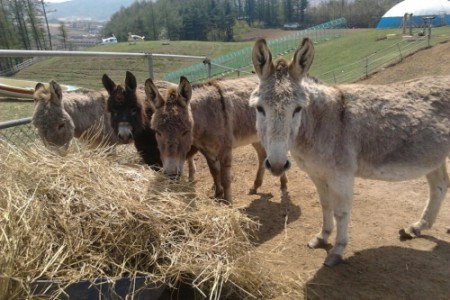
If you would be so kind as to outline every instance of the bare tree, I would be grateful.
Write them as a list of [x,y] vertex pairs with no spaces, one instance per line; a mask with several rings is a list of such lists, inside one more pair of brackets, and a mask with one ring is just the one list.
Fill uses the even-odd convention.
[[67,45],[68,35],[67,29],[64,22],[62,21],[60,21],[58,31],[59,29],[59,34],[62,40],[62,42],[64,49],[67,49]]

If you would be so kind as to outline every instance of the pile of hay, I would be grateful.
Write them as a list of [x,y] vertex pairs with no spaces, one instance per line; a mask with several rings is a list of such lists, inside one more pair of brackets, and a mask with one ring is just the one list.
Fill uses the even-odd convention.
[[180,282],[185,282],[194,287],[197,294],[210,299],[230,298],[270,298],[280,291],[281,285],[272,280],[260,261],[252,258],[250,236],[258,225],[236,209],[217,204],[205,195],[197,194],[191,185],[170,183],[146,167],[124,162],[126,157],[119,155],[110,155],[108,150],[82,148],[62,157],[53,154],[38,144],[23,150],[0,144],[0,254],[0,298],[31,297],[30,283],[38,279],[60,280],[69,283],[101,277],[113,280],[125,276],[145,275],[154,282],[175,286]]

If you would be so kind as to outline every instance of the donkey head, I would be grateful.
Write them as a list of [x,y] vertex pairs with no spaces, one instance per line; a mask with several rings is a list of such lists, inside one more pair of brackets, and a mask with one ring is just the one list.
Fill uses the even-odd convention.
[[116,85],[114,81],[106,74],[103,75],[102,82],[109,95],[107,102],[107,109],[111,116],[111,124],[115,133],[123,143],[127,144],[133,141],[133,137],[140,133],[145,128],[146,113],[146,109],[139,100],[136,94],[137,82],[135,77],[131,72],[127,71],[124,85],[120,84]]
[[151,121],[151,126],[156,132],[156,137],[163,165],[164,174],[172,178],[176,178],[182,175],[184,162],[193,142],[193,120],[189,103],[192,93],[192,88],[187,78],[181,76],[179,86],[169,88],[164,96],[160,94],[157,88],[151,79],[147,79],[145,83],[145,90],[147,98],[155,105],[155,111]]
[[249,104],[257,109],[257,118],[256,125],[259,137],[267,152],[267,158],[264,165],[274,174],[278,176],[289,169],[290,165],[287,154],[297,135],[303,114],[301,109],[306,106],[308,98],[302,85],[302,80],[306,75],[312,63],[314,55],[314,48],[310,39],[304,38],[300,46],[295,52],[293,59],[289,64],[283,59],[272,62],[272,55],[264,39],[256,41],[252,53],[252,59],[255,71],[260,80],[260,84],[251,95]]
[[32,123],[37,128],[38,133],[46,147],[56,150],[62,154],[68,147],[72,138],[74,137],[74,130],[75,128],[73,120],[64,108],[62,101],[62,91],[60,86],[56,81],[51,80],[48,87],[41,83],[38,83],[35,88],[34,97],[35,107],[32,119]]

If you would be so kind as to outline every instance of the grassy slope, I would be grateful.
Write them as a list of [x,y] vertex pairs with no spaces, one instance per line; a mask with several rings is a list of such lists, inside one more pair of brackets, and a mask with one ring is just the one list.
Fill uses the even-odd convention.
[[[18,73],[16,78],[47,82],[52,78],[62,83],[82,86],[95,89],[102,89],[101,80],[102,74],[107,73],[115,80],[122,81],[126,70],[130,70],[137,76],[138,82],[144,82],[148,75],[148,67],[146,59],[120,58],[80,58],[58,57],[38,63]],[[315,60],[312,66],[311,74],[316,76],[336,68],[353,62],[379,50],[386,48],[400,40],[401,36],[391,39],[379,39],[390,33],[400,33],[399,29],[380,30],[371,29],[367,30],[351,30],[339,38],[315,45],[316,51]],[[180,41],[172,41],[170,45],[162,45],[158,42],[151,41],[129,45],[125,42],[114,45],[98,46],[87,50],[92,51],[143,52],[177,54],[216,57],[234,50],[252,46],[253,42],[226,43],[212,42]],[[0,121],[30,116],[33,109],[32,104],[24,105],[14,105],[10,102],[0,102]],[[155,79],[162,79],[165,74],[173,70],[199,62],[195,61],[154,58],[154,69]],[[450,26],[433,29],[433,34],[450,33]],[[290,59],[292,55],[287,55],[285,59]]]

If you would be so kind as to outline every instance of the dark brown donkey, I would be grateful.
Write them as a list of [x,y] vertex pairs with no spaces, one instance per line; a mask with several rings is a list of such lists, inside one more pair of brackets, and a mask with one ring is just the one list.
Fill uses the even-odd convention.
[[[214,181],[216,198],[223,199],[228,203],[232,204],[231,183],[232,148],[252,144],[257,152],[259,161],[257,175],[251,193],[255,193],[262,183],[264,172],[263,163],[266,157],[266,152],[258,140],[256,128],[256,111],[249,106],[248,101],[251,93],[257,86],[257,77],[242,78],[231,80],[210,81],[195,87],[193,91],[190,83],[185,77],[181,77],[179,86],[170,88],[161,93],[151,79],[147,79],[145,86],[146,97],[154,103],[156,110],[152,118],[151,125],[155,131],[163,163],[164,173],[174,176],[182,175],[184,162],[192,144],[205,156]],[[287,178],[283,173],[280,178],[282,191],[287,192]]]
[[[150,165],[153,169],[157,170],[161,168],[162,164],[154,130],[150,128],[150,121],[155,110],[153,104],[145,99],[145,94],[142,85],[138,87],[135,76],[127,70],[124,84],[117,84],[106,74],[103,75],[102,82],[109,95],[107,102],[107,109],[111,115],[111,124],[116,134],[122,142],[126,144],[134,141],[135,146],[138,152],[146,164]],[[189,179],[194,181],[195,167],[191,154],[191,159],[189,159]],[[175,85],[169,82],[159,81],[156,83],[159,88],[164,90]]]
[[145,101],[145,96],[142,89],[138,89],[136,79],[132,72],[126,71],[125,84],[117,84],[106,74],[103,75],[102,80],[103,84],[109,95],[107,102],[107,109],[111,115],[111,124],[116,134],[122,142],[126,144],[134,141],[135,147],[146,164],[150,165],[154,169],[159,169],[162,165],[155,135],[155,131],[150,128],[150,120],[154,111],[153,107],[149,103]]

